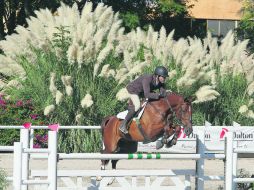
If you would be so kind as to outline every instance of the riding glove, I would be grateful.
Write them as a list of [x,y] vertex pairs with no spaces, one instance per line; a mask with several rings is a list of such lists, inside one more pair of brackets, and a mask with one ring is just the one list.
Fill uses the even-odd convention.
[[166,97],[166,92],[164,92],[166,91],[162,92],[159,94],[159,98],[163,98]]

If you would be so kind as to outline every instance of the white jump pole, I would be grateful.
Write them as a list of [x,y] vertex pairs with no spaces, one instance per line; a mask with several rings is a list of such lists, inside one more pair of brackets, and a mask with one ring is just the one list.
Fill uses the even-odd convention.
[[198,131],[197,140],[197,154],[200,154],[200,160],[199,158],[196,162],[196,178],[195,176],[196,183],[195,188],[196,186],[196,190],[203,190],[204,188],[204,160],[205,144],[205,131]]
[[16,190],[21,190],[22,178],[22,150],[23,152],[22,147],[22,143],[20,142],[14,142],[14,153],[13,164],[14,162],[13,167],[13,189]]
[[57,188],[57,132],[55,131],[49,131],[48,134],[48,148],[50,152],[49,151],[48,160],[48,181],[50,182],[48,188],[48,190],[56,190]]
[[[22,180],[26,180],[28,179],[29,163],[29,158],[28,160],[29,154],[27,153],[22,153]],[[29,148],[29,129],[21,129],[20,132],[20,142],[22,142],[22,148],[25,149],[25,148]],[[27,190],[28,188],[27,184],[21,184],[22,186],[21,190]]]
[[226,138],[225,149],[226,161],[225,184],[225,190],[233,190],[233,134],[232,132],[228,132],[225,138]]

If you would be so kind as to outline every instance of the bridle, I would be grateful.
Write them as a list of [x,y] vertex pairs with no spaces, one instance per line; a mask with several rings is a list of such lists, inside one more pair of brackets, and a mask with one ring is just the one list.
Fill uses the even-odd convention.
[[[161,99],[164,100],[165,100],[168,106],[171,113],[172,113],[173,123],[180,126],[185,126],[181,120],[181,119],[178,118],[176,113],[173,109],[169,102],[168,98],[166,98],[167,96]],[[162,112],[152,104],[148,104],[150,105],[154,108],[157,113],[161,116],[161,120],[162,120],[165,126],[168,126],[169,122],[166,116],[168,116],[167,112],[164,113]],[[180,118],[182,118],[184,110],[183,112],[183,110],[181,106],[180,107]],[[192,122],[192,118],[190,115],[190,123]],[[191,107],[189,104],[189,109],[192,109],[191,108]],[[192,110],[190,110],[188,110],[190,111]]]

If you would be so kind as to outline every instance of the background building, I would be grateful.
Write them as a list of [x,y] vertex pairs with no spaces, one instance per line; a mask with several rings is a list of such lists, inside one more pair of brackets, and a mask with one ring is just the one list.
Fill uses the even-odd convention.
[[210,31],[214,37],[222,38],[228,31],[236,28],[238,23],[241,18],[242,14],[242,1],[240,0],[190,0],[190,4],[194,5],[193,6],[193,7],[189,9],[189,14],[191,15],[192,19],[192,30],[195,30],[197,25],[203,22],[206,26],[207,31]]

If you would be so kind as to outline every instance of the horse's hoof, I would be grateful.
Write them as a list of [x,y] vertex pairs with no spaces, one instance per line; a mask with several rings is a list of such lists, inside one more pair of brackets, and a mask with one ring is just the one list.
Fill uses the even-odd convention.
[[102,179],[102,177],[100,176],[96,176],[96,181],[101,181]]
[[166,148],[169,148],[175,145],[176,145],[177,141],[177,140],[174,139],[170,141],[166,144]]
[[115,182],[115,177],[112,177],[109,181],[107,185],[109,185],[113,184],[114,180]]
[[156,149],[158,149],[162,148],[164,144],[163,145],[162,140],[161,142],[160,140],[156,142]]

